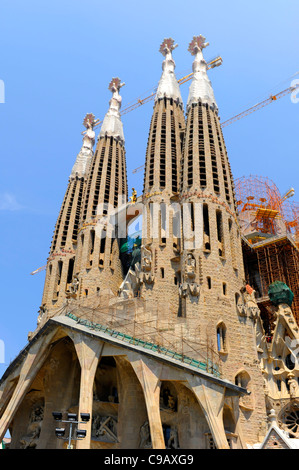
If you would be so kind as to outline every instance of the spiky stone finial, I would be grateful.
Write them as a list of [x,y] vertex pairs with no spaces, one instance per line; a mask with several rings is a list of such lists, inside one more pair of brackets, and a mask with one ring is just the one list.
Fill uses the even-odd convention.
[[178,48],[178,44],[174,44],[174,40],[171,38],[166,38],[162,43],[160,46],[159,52],[164,56],[166,56],[167,53],[171,53],[177,46]]
[[125,85],[124,81],[123,84],[120,79],[117,77],[113,77],[115,78],[112,78],[109,84],[108,89],[113,93],[120,90],[121,87]]
[[119,94],[120,88],[126,84],[117,77],[113,77],[110,82],[108,88],[112,92],[112,96],[109,102],[109,108],[104,118],[99,136],[99,138],[106,136],[114,137],[124,143],[124,138],[122,122],[121,121],[120,110],[122,102],[122,98]]
[[93,113],[87,113],[83,121],[83,124],[85,128],[93,128],[97,121],[96,122],[95,117]]
[[198,36],[194,36],[192,40],[189,45],[188,51],[193,55],[195,55],[201,50],[209,45],[209,43],[204,41],[207,39],[204,36],[200,35]]
[[208,67],[206,62],[203,56],[202,50],[210,44],[204,41],[207,39],[201,35],[198,36],[194,36],[192,40],[189,45],[188,51],[195,57],[192,66],[193,74],[193,78],[191,84],[189,88],[189,94],[187,104],[187,110],[191,109],[190,108],[191,104],[200,102],[208,104],[212,109],[218,110],[210,80],[207,75],[207,71]]

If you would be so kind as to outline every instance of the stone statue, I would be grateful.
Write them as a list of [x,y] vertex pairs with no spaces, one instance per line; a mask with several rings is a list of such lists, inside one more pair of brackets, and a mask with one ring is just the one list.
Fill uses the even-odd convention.
[[152,255],[151,250],[146,247],[147,246],[142,246],[142,251],[141,249],[142,257],[142,263],[141,268],[142,272],[140,274],[140,282],[146,282],[147,284],[151,284],[154,282],[155,278],[151,271],[152,269]]
[[179,293],[180,297],[185,298],[186,298],[186,297],[188,293],[188,284],[186,283],[181,283],[179,286]]
[[74,276],[74,277],[71,284],[69,288],[70,293],[72,294],[76,294],[78,290],[79,286],[79,281],[78,277]]
[[137,192],[134,187],[133,189],[132,187],[132,196],[130,196],[130,199],[132,204],[136,203],[137,199]]
[[198,296],[200,292],[200,286],[198,284],[194,283],[190,283],[189,286],[189,290],[191,295],[194,296]]
[[176,449],[179,447],[178,440],[178,434],[176,428],[172,426],[170,430],[170,435],[167,444],[167,448],[172,448]]
[[144,271],[149,271],[151,270],[152,262],[152,255],[151,250],[144,246],[142,247],[143,251],[142,266],[142,267]]
[[139,447],[143,449],[150,448],[152,447],[151,442],[150,429],[148,421],[147,421],[141,426],[140,431],[140,443]]
[[37,325],[41,324],[42,318],[47,311],[46,304],[42,304],[39,309],[39,310],[38,314],[39,313],[37,321]]
[[82,132],[83,136],[84,134],[83,141],[83,148],[92,151],[95,141],[95,133],[93,129],[94,126],[96,122],[95,120],[95,116],[91,113],[85,115],[85,117],[83,123],[87,130]]
[[186,262],[185,265],[185,273],[187,278],[189,279],[193,279],[195,276],[196,262],[192,254],[190,252],[187,256]]
[[125,85],[125,83],[121,83],[121,81],[117,76],[116,78],[112,78],[108,88],[112,93],[113,94],[111,99],[109,103],[111,112],[112,111],[114,111],[118,114],[121,107],[122,99],[119,93],[120,88]]
[[173,411],[174,411],[176,406],[176,402],[175,398],[171,395],[169,395],[168,398],[168,408],[172,410]]
[[287,377],[288,380],[289,390],[290,397],[291,399],[296,398],[296,394],[298,386],[297,382],[293,373],[289,373]]
[[39,439],[44,413],[44,407],[40,406],[33,409],[30,416],[30,422],[27,429],[27,434],[20,439],[20,448],[25,449],[29,449],[36,448],[38,439]]
[[97,438],[105,442],[118,442],[117,433],[117,422],[114,417],[108,416],[102,417],[98,415],[93,419],[92,428],[92,434]]

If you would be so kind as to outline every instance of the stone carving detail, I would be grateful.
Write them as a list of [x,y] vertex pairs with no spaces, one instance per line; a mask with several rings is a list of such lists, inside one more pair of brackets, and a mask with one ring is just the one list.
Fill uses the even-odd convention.
[[186,283],[181,283],[179,286],[179,294],[182,298],[186,298],[188,294],[188,284]]
[[38,440],[40,435],[41,427],[44,415],[44,406],[38,406],[32,410],[30,418],[30,422],[27,429],[27,434],[20,439],[20,449],[31,449],[36,448]]
[[248,317],[256,321],[258,315],[260,311],[256,301],[255,295],[255,291],[252,287],[247,284],[246,286],[241,289],[241,294],[243,295],[239,297],[236,303],[236,305],[239,315],[244,317]]
[[193,280],[195,277],[196,262],[192,254],[188,252],[187,257],[185,264],[185,274],[188,280]]
[[100,441],[113,443],[114,442],[118,442],[117,433],[117,421],[114,417],[108,416],[103,417],[97,414],[92,421],[92,432],[91,430],[92,437]]
[[160,406],[163,410],[164,409],[171,411],[176,411],[177,409],[177,397],[173,394],[172,395],[168,387],[162,389],[160,400]]
[[169,449],[174,448],[174,449],[178,449],[179,448],[178,437],[178,433],[176,428],[172,426],[171,426],[170,430],[170,434],[168,439],[166,447]]
[[289,388],[289,392],[291,400],[292,399],[296,398],[296,394],[298,386],[297,382],[293,373],[289,373],[287,377]]
[[38,313],[39,313],[37,321],[37,324],[38,326],[41,322],[43,318],[43,317],[47,312],[47,308],[45,304],[42,304],[39,309]]
[[147,421],[141,426],[140,431],[140,443],[139,448],[145,449],[150,448],[152,448],[151,440],[150,429],[148,421]]
[[67,297],[76,297],[79,287],[79,280],[77,276],[74,276],[74,277],[71,283],[67,292]]
[[182,298],[187,298],[188,292],[193,296],[199,296],[200,292],[200,286],[195,282],[196,272],[196,262],[192,254],[188,252],[184,266],[184,270],[183,277],[184,281],[180,284],[179,289],[179,293]]
[[191,295],[194,296],[199,296],[200,292],[200,287],[199,285],[195,283],[191,283],[190,285],[189,283],[189,290]]
[[142,259],[141,264],[140,283],[144,282],[148,284],[153,284],[155,277],[152,272],[152,253],[150,249],[145,246],[142,246]]
[[130,197],[130,201],[133,205],[134,204],[137,202],[137,192],[134,187],[133,189],[132,187],[132,195]]

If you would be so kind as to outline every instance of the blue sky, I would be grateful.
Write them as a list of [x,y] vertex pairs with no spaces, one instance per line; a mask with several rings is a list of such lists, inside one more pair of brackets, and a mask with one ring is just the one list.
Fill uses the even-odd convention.
[[[209,72],[222,121],[290,86],[299,70],[298,51],[298,2],[294,0],[234,1],[139,1],[66,0],[46,2],[34,1],[2,0],[0,7],[0,79],[5,86],[5,102],[0,104],[0,156],[1,160],[0,183],[0,268],[1,284],[0,337],[5,343],[5,364],[0,364],[0,375],[26,344],[28,332],[34,330],[43,292],[44,272],[31,276],[33,270],[45,264],[49,251],[52,235],[71,169],[82,142],[83,118],[90,111],[101,120],[107,111],[110,95],[108,85],[112,77],[119,76],[127,85],[121,89],[124,107],[140,96],[144,97],[156,86],[161,74],[162,55],[158,52],[163,38],[173,37],[179,46],[174,52],[177,79],[191,72],[192,59],[187,47],[194,35],[203,34],[211,45],[203,51],[207,60],[220,55],[224,61],[221,66]],[[282,193],[293,186],[296,192],[295,199],[299,201],[298,127],[299,103],[293,103],[289,95],[224,129],[224,135],[234,177],[253,175],[267,176],[274,181]],[[123,116],[129,188],[134,186],[140,195],[144,173],[131,174],[133,169],[143,165],[153,102]],[[182,96],[186,104],[189,83],[181,86]]]

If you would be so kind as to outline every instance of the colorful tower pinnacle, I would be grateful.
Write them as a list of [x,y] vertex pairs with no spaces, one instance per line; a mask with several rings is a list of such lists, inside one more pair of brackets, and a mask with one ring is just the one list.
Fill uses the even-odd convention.
[[60,307],[64,302],[73,277],[73,271],[75,259],[75,249],[76,245],[82,205],[88,171],[93,154],[93,148],[95,140],[95,133],[93,129],[96,122],[93,114],[89,113],[84,118],[83,125],[87,128],[84,132],[83,143],[70,175],[68,185],[57,221],[55,229],[47,265],[46,277],[40,315],[41,319],[45,309],[50,310],[50,309]]
[[127,180],[123,129],[120,117],[121,97],[118,92],[123,85],[119,78],[113,78],[109,85],[109,89],[113,94],[99,134],[96,150],[90,168],[82,210],[80,233],[78,242],[75,272],[79,282],[77,296],[81,298],[97,295],[104,285],[116,295],[118,289],[123,279],[119,251],[118,241],[114,229],[108,221],[112,211],[127,202]]

